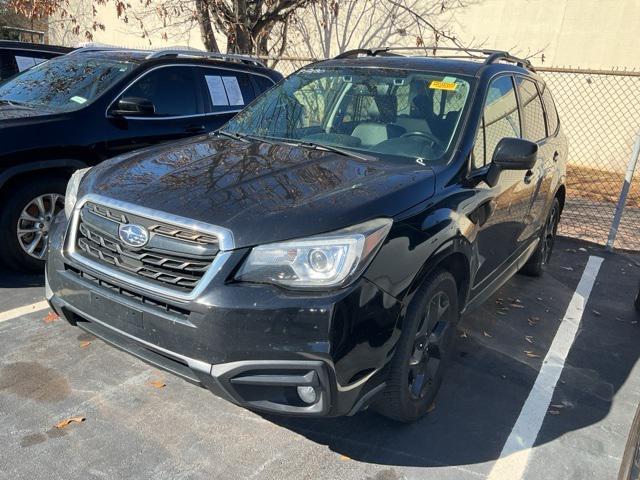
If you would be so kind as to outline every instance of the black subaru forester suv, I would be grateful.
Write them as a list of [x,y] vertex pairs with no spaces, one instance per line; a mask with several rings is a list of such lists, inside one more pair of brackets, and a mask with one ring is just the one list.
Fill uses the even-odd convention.
[[46,296],[54,310],[73,324],[149,362],[207,388],[234,403],[258,411],[307,416],[350,415],[370,406],[388,417],[408,423],[425,414],[439,387],[450,355],[459,317],[485,300],[519,270],[538,276],[548,262],[565,197],[565,165],[567,146],[549,90],[530,65],[503,52],[474,52],[485,60],[445,59],[393,55],[389,50],[361,50],[303,68],[265,93],[217,132],[123,156],[75,173],[68,186],[65,212],[56,218],[49,245]]

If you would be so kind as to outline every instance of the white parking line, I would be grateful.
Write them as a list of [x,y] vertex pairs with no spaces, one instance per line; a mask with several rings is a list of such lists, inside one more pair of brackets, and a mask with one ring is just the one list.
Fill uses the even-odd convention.
[[532,389],[510,434],[497,461],[488,476],[488,480],[518,480],[522,478],[528,463],[532,447],[536,439],[550,404],[557,383],[564,366],[565,360],[576,337],[585,307],[603,260],[602,258],[590,256],[579,283],[542,365]]
[[20,316],[49,308],[49,304],[45,301],[41,301],[28,305],[12,309],[4,312],[0,312],[0,323],[14,319],[20,317]]

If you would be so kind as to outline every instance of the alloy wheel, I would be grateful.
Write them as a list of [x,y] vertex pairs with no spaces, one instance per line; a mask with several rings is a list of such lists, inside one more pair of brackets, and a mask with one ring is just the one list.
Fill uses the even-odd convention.
[[427,310],[415,336],[413,348],[409,361],[408,386],[412,400],[422,399],[427,393],[432,385],[436,385],[442,361],[445,357],[445,347],[452,328],[451,323],[451,303],[448,295],[441,291],[433,295],[427,306]]
[[20,215],[17,224],[17,236],[19,244],[25,253],[34,258],[42,261],[46,255],[47,244],[49,232],[52,220],[57,213],[64,208],[64,196],[57,193],[48,193],[39,196],[33,199],[25,206]]

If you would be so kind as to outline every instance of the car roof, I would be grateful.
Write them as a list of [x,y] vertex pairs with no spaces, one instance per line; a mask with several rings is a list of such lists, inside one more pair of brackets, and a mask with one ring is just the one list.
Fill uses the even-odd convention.
[[24,42],[7,40],[0,40],[0,49],[4,50],[7,49],[15,50],[38,51],[65,54],[70,52],[75,49],[67,47],[53,45],[33,43]]
[[340,68],[353,67],[374,68],[405,69],[429,72],[438,72],[472,76],[478,76],[484,68],[490,66],[494,69],[526,74],[531,74],[531,71],[511,63],[497,63],[487,64],[481,61],[468,59],[432,57],[374,55],[376,56],[367,56],[343,58],[337,58],[318,62],[313,64],[313,68],[322,67],[329,68],[333,67]]
[[[223,66],[227,67],[231,66],[245,70],[266,73],[276,72],[262,64],[256,64],[259,60],[248,57],[220,54],[208,54],[211,56],[206,56],[207,52],[184,50],[170,50],[162,51],[104,48],[106,49],[91,48],[87,48],[73,52],[73,55],[84,56],[88,56],[98,59],[112,59],[134,63],[141,65],[161,65],[167,63],[180,63],[191,64],[196,63],[207,66]],[[163,53],[163,55],[156,55],[159,53]]]

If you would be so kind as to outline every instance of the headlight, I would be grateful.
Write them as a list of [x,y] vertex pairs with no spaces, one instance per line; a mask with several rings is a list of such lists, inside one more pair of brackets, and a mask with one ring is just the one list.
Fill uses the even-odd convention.
[[82,169],[76,170],[72,175],[67,185],[65,196],[65,204],[64,208],[66,217],[70,218],[76,203],[77,199],[77,195],[81,180],[91,167]]
[[331,233],[295,240],[258,246],[254,248],[235,277],[239,281],[259,283],[269,283],[291,288],[322,289],[345,286],[361,273],[375,254],[390,230],[392,223],[392,219],[378,219]]

